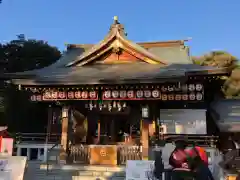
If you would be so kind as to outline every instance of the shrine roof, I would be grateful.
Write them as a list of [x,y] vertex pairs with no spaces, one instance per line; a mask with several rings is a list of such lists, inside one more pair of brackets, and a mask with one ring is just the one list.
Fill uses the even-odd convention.
[[109,31],[105,38],[97,44],[93,45],[89,44],[69,44],[68,49],[57,62],[47,67],[41,69],[10,74],[4,74],[13,80],[14,83],[21,84],[35,85],[46,84],[103,84],[103,82],[109,82],[122,83],[128,81],[134,80],[138,82],[148,80],[170,78],[181,77],[185,77],[190,74],[222,74],[226,73],[226,69],[219,69],[212,67],[205,67],[193,64],[189,54],[189,48],[184,45],[184,40],[169,41],[161,42],[151,42],[135,43],[127,39],[127,37],[123,25],[119,23],[118,18],[114,17],[114,22],[111,26]]
[[[153,42],[149,42],[135,43],[138,45],[142,47],[159,58],[159,59],[163,59],[168,64],[176,63],[181,64],[191,64],[193,63],[190,56],[189,55],[189,47],[188,47],[184,45],[184,41],[180,40],[175,40],[177,41],[165,41]],[[79,49],[80,52],[84,52],[89,50],[90,49],[95,45],[93,44],[68,44],[68,51]]]
[[55,71],[51,68],[43,74],[40,70],[34,77],[22,79],[16,79],[12,80],[14,84],[31,85],[76,85],[80,84],[84,85],[89,84],[116,84],[139,83],[150,83],[156,81],[168,80],[169,81],[190,76],[198,75],[211,74],[227,74],[223,69],[218,69],[211,67],[195,65],[196,64],[172,64],[168,66],[155,65],[142,63],[135,63],[131,64],[126,64],[104,65],[98,65],[78,67],[64,68],[66,67],[59,68]]
[[224,99],[220,100],[213,102],[211,107],[212,109],[212,114],[214,119],[220,130],[220,131],[227,132],[239,132],[240,130],[240,120],[239,122],[240,116],[240,99]]

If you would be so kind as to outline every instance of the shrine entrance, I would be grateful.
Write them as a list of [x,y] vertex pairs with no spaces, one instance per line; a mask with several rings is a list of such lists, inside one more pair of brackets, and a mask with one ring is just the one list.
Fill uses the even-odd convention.
[[120,114],[122,115],[116,114],[106,115],[106,114],[100,116],[100,140],[99,144],[120,144],[129,142],[130,134],[130,127],[129,120],[130,116],[125,114]]

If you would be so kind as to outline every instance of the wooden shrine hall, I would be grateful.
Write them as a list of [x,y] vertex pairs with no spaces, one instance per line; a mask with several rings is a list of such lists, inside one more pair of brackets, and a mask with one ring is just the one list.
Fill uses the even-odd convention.
[[206,120],[210,104],[214,99],[214,94],[218,93],[220,77],[228,74],[227,69],[200,66],[192,63],[189,50],[184,40],[160,42],[150,42],[136,43],[128,40],[123,24],[119,22],[117,17],[114,17],[114,21],[104,39],[97,44],[69,44],[65,53],[56,63],[42,69],[13,74],[12,83],[17,85],[19,89],[29,93],[30,100],[39,103],[48,102],[50,115],[59,111],[61,124],[61,143],[62,147],[60,157],[61,162],[69,161],[96,164],[114,165],[123,164],[129,159],[148,159],[153,137],[158,138],[159,134],[186,134],[190,136],[211,135],[215,133],[210,122]]

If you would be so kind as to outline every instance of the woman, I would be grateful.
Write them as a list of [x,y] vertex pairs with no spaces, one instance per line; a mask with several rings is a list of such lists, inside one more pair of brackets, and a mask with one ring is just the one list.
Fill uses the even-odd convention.
[[176,146],[176,147],[170,156],[169,160],[169,164],[173,167],[172,176],[173,180],[180,180],[191,179],[194,177],[194,173],[191,170],[188,165],[188,156],[186,152],[185,151],[187,146],[187,142],[183,140],[179,140],[175,142]]
[[185,150],[187,146],[187,143],[183,140],[177,140],[175,143],[175,148],[171,154],[169,160],[169,164],[174,168],[182,168],[183,163],[185,163],[187,158]]
[[207,154],[204,148],[197,146],[193,146],[191,149],[187,150],[186,151],[186,152],[188,156],[188,160],[189,168],[193,171],[195,172],[195,179],[198,180],[214,180],[213,176],[209,168],[208,167],[208,159]]

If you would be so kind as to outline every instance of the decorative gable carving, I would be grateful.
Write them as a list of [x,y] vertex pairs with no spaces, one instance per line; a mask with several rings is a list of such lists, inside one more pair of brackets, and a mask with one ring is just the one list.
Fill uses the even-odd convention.
[[126,63],[130,63],[138,61],[142,61],[140,59],[133,55],[120,48],[116,49],[114,49],[100,60],[99,60],[94,63],[99,64],[99,63],[102,64],[115,64]]

